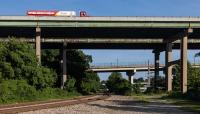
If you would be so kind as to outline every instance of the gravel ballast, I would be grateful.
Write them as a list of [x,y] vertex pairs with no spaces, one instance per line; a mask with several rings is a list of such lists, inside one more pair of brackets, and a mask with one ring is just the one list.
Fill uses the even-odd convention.
[[115,95],[105,100],[94,101],[92,102],[81,104],[68,106],[55,108],[50,109],[46,109],[33,111],[20,113],[21,114],[192,114],[178,109],[178,106],[166,104],[158,103],[157,102],[149,103],[141,102],[137,100],[135,100],[131,97],[125,96],[117,96]]

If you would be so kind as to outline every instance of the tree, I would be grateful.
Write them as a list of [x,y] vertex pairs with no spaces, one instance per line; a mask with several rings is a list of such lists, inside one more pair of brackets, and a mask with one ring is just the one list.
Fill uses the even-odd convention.
[[[181,82],[180,77],[180,70],[181,70],[179,65],[175,65],[175,67],[173,69],[174,74],[173,79],[173,84],[172,82],[173,86],[172,86],[174,91],[180,91],[180,80]],[[189,62],[188,61],[188,66],[187,71],[188,69],[187,73],[188,71],[187,75],[188,73],[188,86],[189,88],[187,89],[190,89],[190,83],[192,82],[194,74],[194,70]]]
[[142,76],[141,78],[135,79],[134,80],[135,83],[139,83],[144,82],[144,80]]
[[98,75],[97,74],[97,73],[92,72],[90,73],[85,73],[85,77],[83,79],[81,83],[81,87],[82,93],[87,94],[96,93],[100,88],[100,79]]
[[84,51],[72,49],[71,50],[67,50],[67,66],[71,66],[69,67],[67,67],[67,71],[70,76],[76,79],[76,83],[75,86],[76,86],[78,91],[81,92],[83,92],[82,88],[83,86],[83,80],[86,80],[86,75],[88,74],[84,72],[89,68],[89,63],[92,62],[92,57],[90,55],[86,55],[82,52]]
[[195,54],[194,57],[199,57],[200,56],[200,52],[199,52]]
[[125,94],[131,91],[131,85],[129,81],[123,78],[122,77],[121,73],[117,72],[113,72],[113,74],[112,72],[108,79],[106,85],[108,88],[110,92],[114,92],[116,94]]
[[14,37],[7,42],[1,42],[0,45],[1,49],[0,47],[0,75],[1,79],[6,80],[26,80],[29,84],[34,86],[38,89],[41,89],[46,87],[50,87],[54,84],[55,80],[55,73],[51,71],[51,70],[47,68],[37,64],[37,60],[33,46],[25,42],[19,40],[15,40]]
[[60,65],[61,67],[60,62],[61,59],[60,54],[61,56],[59,49],[44,49],[43,48],[42,53],[41,59],[42,59],[41,61],[43,66],[45,66],[52,69],[56,71],[57,74],[60,74],[61,70]]
[[[69,79],[65,84],[65,89],[68,91],[77,90],[82,93],[87,94],[94,92],[95,93],[99,88],[99,80],[100,82],[98,75],[95,73],[85,73],[85,72],[89,67],[89,63],[92,62],[92,58],[90,55],[86,55],[80,50],[70,49],[68,50],[67,51],[67,64],[68,68],[67,66],[68,80]],[[50,68],[54,69],[57,73],[58,75],[61,71],[60,70],[60,66],[59,61],[61,57],[59,56],[63,55],[56,49],[52,50],[46,49],[47,50],[43,50],[42,59],[43,57],[43,62],[42,64],[49,67]],[[59,88],[60,84],[60,79],[58,79],[56,84]],[[71,87],[72,89],[72,90],[70,89]]]

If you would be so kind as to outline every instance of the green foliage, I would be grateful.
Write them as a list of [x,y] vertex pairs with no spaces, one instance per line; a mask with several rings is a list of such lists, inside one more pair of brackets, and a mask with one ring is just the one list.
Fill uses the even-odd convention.
[[134,93],[139,94],[141,93],[140,88],[141,87],[143,86],[139,83],[135,83],[137,84],[132,85],[133,91]]
[[141,78],[135,79],[134,80],[135,83],[139,83],[144,82],[144,80],[142,76]]
[[0,70],[2,77],[2,78],[7,79],[14,79],[14,71],[11,65],[11,63],[5,62],[0,62]]
[[60,57],[61,55],[59,49],[43,49],[42,52],[41,61],[43,66],[45,66],[56,71],[57,74],[60,74],[61,70],[60,65],[61,67],[60,63],[61,57]]
[[92,72],[93,73],[85,73],[85,77],[83,79],[81,83],[81,89],[83,94],[89,94],[96,93],[100,88],[100,79],[98,75],[96,73]]
[[83,83],[82,81],[83,81],[86,76],[85,69],[86,71],[89,67],[89,63],[93,61],[92,60],[91,56],[87,55],[84,54],[83,51],[79,50],[67,50],[67,66],[71,66],[66,68],[68,69],[67,70],[69,75],[76,79],[76,84],[75,84],[77,88],[77,89],[79,92],[83,92],[82,87],[81,87]]
[[25,80],[5,80],[7,81],[3,81],[0,85],[0,103],[4,103],[21,102],[29,101],[42,100],[52,99],[65,98],[69,98],[67,97],[81,95],[75,92],[68,92],[64,90],[62,90],[58,88],[52,88],[48,87],[40,90],[36,90],[34,86],[30,86]]
[[188,96],[191,96],[189,97],[196,100],[200,100],[200,68],[191,68],[189,73],[190,73],[188,77]]
[[[88,84],[84,84],[86,75],[85,70],[89,68],[89,63],[92,62],[92,57],[88,55],[85,55],[82,50],[69,49],[71,50],[67,50],[67,66],[71,66],[67,68],[68,77],[71,76],[70,78],[72,78],[76,80],[74,85],[76,89],[80,92],[84,92],[83,91],[82,89],[85,87],[82,87],[87,85]],[[61,72],[60,63],[60,55],[62,55],[59,50],[55,49],[46,49],[42,51],[42,65],[47,66],[52,69],[58,74]],[[56,83],[56,87],[60,87],[61,78],[59,78]],[[67,84],[64,85],[71,86],[71,84],[67,85]],[[71,81],[68,82],[71,83]],[[83,81],[84,79],[84,83]],[[69,91],[71,91],[70,89]]]
[[56,75],[54,72],[47,68],[37,64],[37,59],[34,51],[33,46],[25,42],[20,41],[20,40],[11,39],[7,42],[1,42],[0,45],[0,68],[1,80],[8,80],[6,79],[13,80],[25,80],[30,84],[34,86],[38,89],[41,89],[46,87],[50,87],[54,84],[56,76]]
[[67,96],[77,94],[75,90],[78,88],[80,92],[89,93],[93,93],[97,92],[100,86],[100,79],[96,73],[85,73],[85,71],[89,66],[89,62],[93,62],[91,56],[85,54],[80,50],[68,50],[67,55],[67,66],[71,66],[67,68],[68,74],[72,76],[65,84],[65,91],[57,88],[51,88],[54,87],[60,87],[59,82],[60,84],[60,79],[57,78],[57,74],[61,72],[60,69],[60,54],[59,50],[42,50],[42,65],[40,65],[36,62],[38,61],[35,55],[35,51],[32,45],[22,41],[12,38],[7,42],[1,42],[0,45],[0,102],[5,103],[7,102],[33,100],[55,98],[63,98]]
[[70,79],[69,78],[65,84],[65,87],[63,88],[69,92],[72,92],[76,90],[75,84],[76,82],[77,81],[73,78]]
[[193,68],[195,69],[191,69],[190,74],[188,78],[189,82],[188,81],[189,88],[187,89],[192,90],[198,90],[200,93],[200,68]]
[[39,95],[39,98],[37,99],[45,100],[45,99],[60,98],[66,98],[64,97],[68,96],[68,92],[60,89],[58,88],[52,88],[48,87],[46,88],[45,88],[41,90],[38,91]]
[[37,69],[36,70],[33,77],[31,77],[28,81],[38,89],[46,88],[47,87],[51,87],[53,86],[56,79],[56,75],[55,72],[54,72],[47,68],[40,66],[42,67],[40,67]]
[[[177,65],[173,68],[173,71],[175,76],[173,78],[173,90],[176,91],[180,91],[180,67],[181,66]],[[192,74],[193,76],[193,70],[190,63],[188,61],[188,69],[187,67],[188,71],[187,70],[188,74],[188,80],[189,78],[188,83],[190,83],[191,79],[192,78],[190,78]]]
[[172,87],[173,91],[180,91],[180,66],[179,65],[175,65],[175,67],[173,69],[175,77],[174,75],[172,84],[173,86]]
[[0,72],[0,83],[3,81],[2,72]]
[[[190,63],[188,61],[188,93],[184,95],[184,97],[186,96],[190,98],[191,99],[195,99],[200,100],[197,98],[200,98],[200,68],[192,68]],[[171,94],[173,95],[168,95],[172,97],[173,97],[177,95],[178,96],[180,96],[179,92],[180,94],[180,66],[178,65],[176,66],[175,67],[175,76],[173,80],[173,90],[176,91]]]
[[8,81],[3,81],[0,85],[0,102],[3,103],[19,101],[33,100],[37,98],[37,93],[36,89],[32,86],[28,85],[28,83],[24,80],[6,80]]
[[117,72],[113,72],[109,77],[107,82],[106,85],[108,88],[110,92],[114,92],[116,94],[123,94],[127,93],[131,91],[131,86],[130,82],[125,79],[123,79],[121,73]]
[[200,56],[200,52],[196,53],[194,57],[199,57]]

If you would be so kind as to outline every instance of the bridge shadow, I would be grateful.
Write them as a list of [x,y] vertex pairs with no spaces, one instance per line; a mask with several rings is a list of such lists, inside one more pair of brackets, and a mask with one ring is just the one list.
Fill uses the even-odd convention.
[[110,109],[118,111],[129,111],[135,113],[133,112],[142,113],[152,113],[154,114],[154,113],[171,114],[175,114],[179,112],[180,111],[181,114],[181,111],[176,108],[178,108],[178,106],[163,104],[165,103],[153,102],[138,101],[134,100],[106,100],[104,101],[109,103],[106,103],[107,105],[96,103],[91,103],[87,105],[93,106],[97,106],[97,107]]

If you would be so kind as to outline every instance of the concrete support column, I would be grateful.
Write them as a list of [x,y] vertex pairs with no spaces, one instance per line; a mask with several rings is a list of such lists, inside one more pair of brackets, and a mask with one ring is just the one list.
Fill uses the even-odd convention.
[[136,71],[135,70],[133,71],[127,71],[126,74],[128,77],[129,82],[132,84],[134,83],[134,79],[133,75],[134,75]]
[[41,28],[39,27],[36,28],[36,32],[35,45],[36,57],[37,57],[39,65],[41,62]]
[[154,67],[155,65],[154,75],[155,73],[154,80],[154,89],[157,89],[157,78],[159,75],[159,63],[160,59],[159,61],[160,52],[158,51],[153,52],[155,53],[155,60]]
[[62,74],[61,85],[61,89],[65,88],[64,87],[64,85],[67,80],[67,57],[66,53],[67,55],[67,50],[64,44],[63,52],[63,56],[62,54],[63,58],[62,63],[63,61],[62,66],[63,64],[62,69]]
[[59,80],[61,89],[63,89],[63,81],[62,83],[63,77],[62,79],[63,75],[63,49],[60,49],[60,71]]
[[181,82],[181,91],[182,93],[186,93],[187,91],[187,50],[188,38],[188,34],[184,34],[186,35],[181,39],[181,57],[180,61],[181,71],[181,76],[180,74],[181,78],[180,76],[181,80],[180,79]]
[[66,49],[63,49],[63,61],[62,66],[63,64],[62,69],[63,67],[62,71],[63,72],[62,75],[61,90],[62,89],[64,88],[64,85],[67,80],[67,62],[66,58],[67,60],[66,55]]
[[133,74],[132,76],[128,76],[129,80],[129,81],[132,85],[134,83],[134,79]]
[[166,77],[166,87],[168,92],[172,91],[172,65],[171,67],[170,63],[172,60],[172,43],[167,43],[166,48],[166,52],[165,57],[166,55],[165,61],[166,75],[165,73]]

